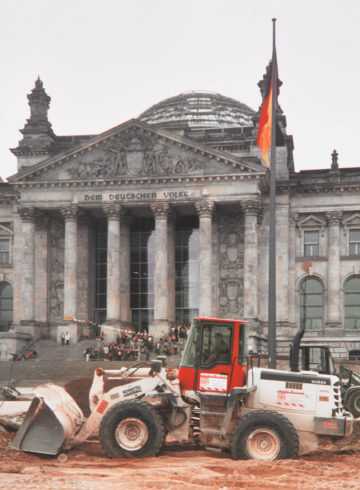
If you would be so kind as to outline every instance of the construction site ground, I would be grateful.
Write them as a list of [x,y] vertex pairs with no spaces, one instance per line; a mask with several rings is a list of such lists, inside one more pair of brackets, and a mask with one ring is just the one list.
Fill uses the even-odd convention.
[[[145,459],[107,459],[99,442],[96,438],[66,452],[66,461],[53,457],[29,454],[11,450],[7,447],[16,433],[9,432],[0,426],[0,488],[51,489],[129,489],[202,489],[208,487],[219,489],[241,488],[246,489],[336,489],[360,489],[360,435],[357,431],[345,443],[325,444],[320,452],[293,460],[285,460],[264,462],[252,461],[233,461],[228,453],[215,453],[190,445],[182,447],[170,441],[157,457]],[[81,379],[91,377],[95,367],[117,368],[125,363],[119,362],[82,361],[80,353],[84,346],[74,346],[66,351],[66,347],[51,346],[47,350],[44,345],[43,356],[38,345],[39,359],[35,361],[7,362],[0,363],[0,386],[6,386],[10,379],[12,386],[33,386],[49,381],[64,385],[74,378]],[[174,356],[168,360],[170,366],[178,366],[179,356]]]

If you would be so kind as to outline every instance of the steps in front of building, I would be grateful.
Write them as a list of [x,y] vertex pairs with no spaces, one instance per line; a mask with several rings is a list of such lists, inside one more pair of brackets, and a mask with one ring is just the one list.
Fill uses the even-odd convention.
[[99,347],[99,341],[96,341],[96,339],[92,339],[88,340],[83,340],[76,343],[71,344],[62,346],[61,344],[57,344],[55,341],[49,340],[40,340],[36,343],[32,344],[31,349],[35,349],[38,355],[38,360],[57,360],[62,361],[69,360],[82,360],[84,351],[88,346]]
[[[99,341],[92,339],[77,342],[79,343],[62,346],[51,340],[41,340],[32,345],[31,348],[36,350],[38,354],[37,360],[17,361],[8,361],[0,362],[0,386],[6,386],[9,384],[13,386],[36,386],[47,382],[51,382],[62,385],[73,379],[88,378],[92,378],[94,370],[98,367],[106,369],[118,369],[121,367],[135,364],[138,361],[92,361],[86,362],[83,358],[83,353],[87,346],[99,347]],[[179,367],[181,354],[169,356],[167,363],[169,367]],[[142,353],[140,360],[145,361],[144,355]],[[151,358],[156,357],[153,353]]]
[[[83,360],[72,361],[68,360],[31,360],[15,362],[11,361],[4,362],[0,362],[0,386],[36,386],[44,383],[51,382],[62,385],[74,379],[88,378],[92,378],[95,369],[99,367],[106,369],[119,369],[124,366],[134,365],[134,361],[91,361],[87,362]],[[180,356],[173,356],[168,359],[168,367],[178,367]]]

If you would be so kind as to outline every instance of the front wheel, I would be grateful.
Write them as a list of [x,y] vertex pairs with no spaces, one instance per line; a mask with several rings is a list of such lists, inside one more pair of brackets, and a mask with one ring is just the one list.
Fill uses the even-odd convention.
[[101,421],[99,435],[102,446],[107,456],[111,458],[132,457],[144,458],[157,455],[165,441],[165,431],[162,418],[152,406],[139,400],[131,400],[127,401],[121,401],[109,409]]
[[299,448],[299,441],[297,432],[292,423],[280,413],[267,410],[256,410],[243,416],[235,426],[231,435],[231,454],[234,459],[247,459],[266,460],[287,459],[296,458]]
[[356,418],[360,417],[360,389],[357,389],[350,394],[348,399],[346,403],[346,407],[348,411],[352,414],[354,418]]

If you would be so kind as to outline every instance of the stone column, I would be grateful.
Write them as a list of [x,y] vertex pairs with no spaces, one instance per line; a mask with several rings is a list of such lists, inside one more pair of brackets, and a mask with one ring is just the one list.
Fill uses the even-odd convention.
[[156,336],[160,335],[162,331],[167,335],[169,326],[168,313],[168,234],[167,225],[169,206],[167,203],[154,203],[151,207],[155,217],[155,252],[154,283],[154,319],[150,327],[149,332]]
[[[77,324],[70,318],[77,319],[77,230],[78,210],[77,206],[71,206],[61,209],[62,215],[64,216],[65,224],[64,257],[64,318],[69,321],[68,330],[71,337],[71,343],[78,340]],[[60,333],[58,332],[58,338]]]
[[170,323],[173,324],[175,323],[175,265],[175,224],[174,222],[175,218],[173,213],[169,216],[168,227],[168,318]]
[[38,325],[48,327],[49,315],[48,295],[49,291],[49,215],[45,213],[37,214],[35,226],[35,319]]
[[131,324],[130,297],[130,226],[132,219],[132,217],[128,210],[122,208],[120,212],[120,310],[122,326],[128,328]]
[[120,205],[115,205],[113,206],[106,206],[103,208],[106,216],[107,216],[107,316],[105,325],[111,325],[119,328],[121,311],[120,306]]
[[241,203],[244,215],[244,319],[250,322],[250,327],[256,327],[258,319],[258,243],[257,222],[259,210],[259,205],[257,201],[247,201]]
[[35,326],[35,210],[32,206],[28,208],[20,208],[19,213],[22,219],[22,261],[21,284],[21,324],[25,326]]
[[341,299],[340,290],[340,225],[343,212],[335,211],[326,214],[328,221],[328,275],[327,314],[327,327],[340,328],[340,315],[341,307],[340,303]]
[[296,227],[298,219],[298,213],[290,213],[289,222],[289,245],[288,249],[289,259],[289,273],[288,282],[289,290],[288,294],[289,306],[289,322],[291,326],[296,326]]
[[212,214],[214,206],[214,203],[210,201],[201,201],[196,204],[196,208],[199,215],[199,317],[211,317],[212,313],[212,232]]

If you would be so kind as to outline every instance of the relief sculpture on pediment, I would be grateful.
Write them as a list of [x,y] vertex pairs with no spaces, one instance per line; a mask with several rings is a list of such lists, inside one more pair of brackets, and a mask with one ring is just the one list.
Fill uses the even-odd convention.
[[77,166],[66,169],[70,177],[76,179],[109,178],[116,177],[169,176],[199,174],[203,173],[204,163],[204,158],[192,158],[182,150],[177,147],[171,147],[171,149],[165,144],[153,139],[140,138],[137,134],[133,134],[131,138],[128,137],[117,142],[110,142],[103,146],[101,151],[94,152],[85,158],[77,161]]

